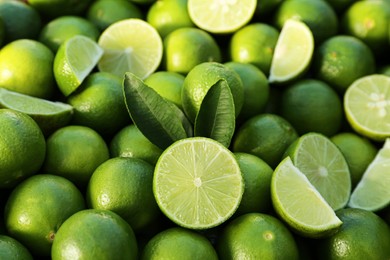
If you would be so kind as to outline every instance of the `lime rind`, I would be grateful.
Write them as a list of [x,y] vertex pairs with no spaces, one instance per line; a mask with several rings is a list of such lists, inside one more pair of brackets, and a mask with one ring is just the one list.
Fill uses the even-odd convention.
[[294,230],[301,235],[309,237],[323,237],[335,232],[342,223],[340,219],[336,216],[335,212],[302,172],[294,165],[290,157],[286,157],[275,169],[271,182],[271,196],[274,207],[279,216]]
[[382,148],[378,152],[375,158],[369,165],[363,175],[362,178],[352,192],[348,206],[352,208],[358,208],[370,211],[378,211],[390,205],[390,157],[390,138],[387,138]]
[[355,131],[362,135],[367,137],[375,141],[383,141],[390,136],[390,78],[384,75],[376,74],[372,74],[361,78],[352,83],[352,84],[346,91],[344,98],[344,108],[347,120]]
[[283,83],[291,81],[299,77],[307,71],[311,62],[314,50],[314,37],[309,27],[304,22],[294,19],[289,19],[284,24],[278,38],[271,63],[269,78],[269,83]]
[[153,190],[157,203],[164,214],[175,223],[181,226],[192,229],[205,229],[217,226],[225,221],[232,216],[239,206],[244,190],[244,183],[239,166],[233,154],[228,149],[218,142],[209,138],[199,137],[181,139],[174,143],[163,152],[156,165],[153,183]]

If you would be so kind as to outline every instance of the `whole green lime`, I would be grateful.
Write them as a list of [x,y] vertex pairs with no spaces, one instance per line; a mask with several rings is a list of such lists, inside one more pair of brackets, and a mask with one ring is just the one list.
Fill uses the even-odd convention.
[[89,5],[94,0],[26,0],[26,2],[44,16],[48,17],[49,19],[60,16],[69,15],[79,15],[83,13],[87,9]]
[[25,246],[15,239],[9,236],[5,235],[0,235],[0,259],[4,259],[23,260],[33,260],[33,258],[31,254]]

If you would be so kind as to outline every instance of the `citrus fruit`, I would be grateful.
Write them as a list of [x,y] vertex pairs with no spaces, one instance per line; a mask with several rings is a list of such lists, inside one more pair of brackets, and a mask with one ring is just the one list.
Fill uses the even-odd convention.
[[103,50],[94,40],[82,35],[75,35],[61,44],[55,56],[53,69],[55,78],[58,86],[63,95],[68,96],[78,88],[84,80],[91,72],[93,70],[103,54]]
[[129,124],[131,125],[126,126],[116,133],[111,140],[109,147],[111,157],[128,157],[141,159],[153,165],[155,165],[158,159],[162,152],[162,150],[145,137],[139,129],[133,124]]
[[86,197],[88,204],[91,208],[111,210],[121,216],[127,222],[137,234],[153,222],[157,220],[160,212],[154,198],[152,188],[154,167],[150,164],[140,159],[123,157],[117,157],[108,160],[103,163],[95,170],[90,179],[87,190]]
[[2,75],[0,79],[0,86],[7,89],[29,95],[42,98],[50,98],[54,92],[55,86],[55,82],[53,74],[53,66],[54,56],[51,50],[43,44],[37,41],[28,39],[20,39],[9,43],[0,49],[0,74]]
[[110,0],[97,0],[92,3],[88,8],[86,15],[86,18],[94,24],[99,30],[104,31],[107,27],[116,22],[122,20],[132,18],[137,18],[142,19],[144,15],[143,14],[140,7],[133,3],[127,0],[118,0],[114,1]]
[[5,235],[0,235],[0,258],[3,259],[25,260],[33,260],[33,258],[31,254],[25,246],[15,239],[9,236]]
[[388,113],[389,108],[390,92],[388,91],[390,87],[390,77],[383,75],[375,74],[362,77],[355,81],[353,83],[347,90],[344,96],[344,108],[347,120],[352,127],[356,132],[373,140],[378,141],[383,141],[388,137],[390,137],[390,126],[387,124],[390,113]]
[[260,0],[262,1],[258,1],[257,4],[254,18],[256,18],[261,17],[261,18],[265,17],[269,18],[283,1],[284,0]]
[[203,235],[194,231],[179,227],[173,227],[164,230],[158,233],[147,242],[142,252],[141,258],[142,260],[151,259],[169,259],[173,260],[190,259],[205,259],[216,260],[218,257],[214,248],[210,241]]
[[244,63],[251,63],[260,69],[264,74],[268,76],[274,51],[279,35],[279,31],[274,27],[265,23],[250,23],[237,31],[233,34],[230,40],[228,49],[230,58],[232,61]]
[[245,187],[241,202],[235,214],[240,215],[253,212],[268,212],[271,208],[270,186],[273,170],[270,166],[257,156],[251,154],[243,153],[234,153],[235,156],[238,163],[244,179]]
[[343,118],[343,109],[342,100],[334,89],[323,81],[312,79],[302,79],[289,86],[283,91],[281,99],[280,112],[281,116],[288,120],[294,127],[300,136],[301,135],[310,132],[315,132],[330,136],[335,134],[340,130]]
[[112,211],[93,209],[87,209],[78,212],[69,217],[61,226],[57,233],[52,247],[51,256],[52,260],[63,259],[126,259],[133,260],[137,259],[138,251],[136,238],[132,229],[121,217]]
[[99,71],[110,72],[124,78],[125,72],[131,72],[140,78],[144,79],[156,70],[160,64],[163,53],[163,45],[162,40],[156,29],[146,22],[140,19],[134,18],[119,21],[112,24],[102,33],[98,41],[99,45],[104,49],[104,54],[98,64]]
[[275,114],[270,114],[267,113],[254,116],[245,122],[236,130],[232,146],[232,150],[235,152],[243,152],[255,155],[259,157],[263,160],[270,166],[273,168],[279,163],[285,151],[290,144],[298,138],[298,135],[296,131],[290,123],[282,117]]
[[122,79],[116,75],[106,72],[93,72],[85,78],[85,79],[78,89],[68,96],[66,102],[74,108],[74,114],[71,123],[77,125],[83,125],[93,129],[105,137],[114,135],[121,129],[128,124],[131,123],[130,117],[127,111],[124,100],[122,90]]
[[370,163],[364,172],[362,177],[355,188],[352,193],[349,201],[348,206],[352,208],[359,208],[371,211],[377,211],[386,207],[390,204],[390,193],[388,187],[390,179],[387,173],[388,172],[390,157],[390,138],[387,138],[382,147],[375,156],[375,157]]
[[[312,70],[314,77],[327,83],[334,88],[341,94],[344,94],[347,88],[356,80],[364,76],[374,73],[376,65],[374,56],[370,48],[363,42],[355,37],[346,35],[338,35],[328,39],[317,47],[314,53],[312,64]],[[359,63],[359,67],[355,65]]]
[[45,24],[40,32],[39,37],[39,41],[43,43],[48,47],[55,53],[59,47],[62,43],[76,35],[83,35],[90,38],[95,41],[99,38],[100,33],[97,27],[91,22],[84,18],[77,16],[62,16],[51,20]]
[[306,24],[310,29],[313,35],[316,44],[319,44],[326,39],[335,35],[338,33],[339,23],[338,18],[334,10],[327,1],[299,0],[290,0],[281,2],[276,10],[274,16],[274,21],[273,22],[277,28],[281,29],[286,21],[290,19],[295,19],[300,21]]
[[41,29],[42,25],[42,21],[40,16],[38,12],[33,8],[29,5],[21,1],[0,1],[0,17],[2,20],[4,28],[4,32],[5,42],[8,43],[20,39],[33,39],[37,38]]
[[354,188],[361,178],[363,174],[368,166],[374,159],[378,151],[376,145],[369,140],[353,132],[340,132],[330,138],[333,143],[340,149],[348,165],[350,171],[352,188]]
[[285,155],[290,157],[295,167],[297,167],[307,178],[310,182],[318,191],[331,207],[335,210],[345,207],[349,199],[351,188],[351,179],[348,165],[343,155],[336,145],[327,137],[318,133],[312,132],[301,136],[287,148]]
[[33,118],[39,126],[44,134],[47,135],[55,130],[68,124],[73,116],[73,107],[65,103],[60,102],[56,102],[27,95],[1,88],[0,87],[0,108],[6,108],[21,112],[26,114]]
[[191,19],[195,25],[202,29],[212,33],[230,33],[234,32],[249,22],[252,18],[256,9],[257,1],[255,0],[229,1],[209,0],[188,0],[188,12]]
[[69,15],[78,15],[82,14],[93,0],[25,0],[28,4],[39,12],[44,16],[48,17],[49,19],[60,16]]
[[355,2],[357,1],[355,0],[326,0],[333,8],[338,14],[343,14],[346,9]]
[[22,243],[36,256],[50,256],[51,247],[58,229],[66,219],[75,213],[85,208],[84,199],[82,194],[73,183],[63,177],[46,174],[38,174],[28,178],[14,188],[10,196],[7,201],[4,212],[6,227],[8,233]]
[[293,163],[290,157],[285,157],[276,168],[272,177],[271,184],[271,196],[274,208],[277,213],[294,231],[303,236],[308,237],[323,237],[328,236],[336,232],[342,223],[330,206],[308,179]]
[[159,94],[166,99],[170,101],[180,108],[182,108],[181,93],[185,77],[184,75],[175,72],[165,71],[158,71],[153,73],[144,80],[144,83],[155,90]]
[[314,42],[313,35],[309,27],[303,22],[293,19],[288,19],[284,23],[277,41],[272,59],[269,74],[269,83],[282,83],[290,81],[303,75],[309,68],[312,58],[314,50]]
[[181,73],[185,75],[193,68],[197,65],[204,62],[221,62],[221,52],[217,43],[211,35],[205,31],[197,28],[189,27],[184,28],[180,28],[173,31],[164,38],[164,48],[163,65],[166,70],[169,71]]
[[315,247],[317,254],[316,259],[343,259],[347,260],[358,259],[387,259],[390,254],[390,229],[386,222],[377,215],[369,211],[358,209],[347,208],[337,211],[337,215],[343,223],[338,232],[328,238],[314,241],[313,246]]
[[264,73],[257,67],[249,63],[243,63],[231,61],[224,64],[226,66],[232,69],[239,74],[243,84],[244,94],[244,100],[243,105],[238,118],[241,122],[246,120],[260,113],[264,112],[266,105],[268,101],[270,89],[268,81]]
[[297,246],[293,236],[287,227],[278,219],[270,215],[259,213],[249,213],[238,217],[229,222],[223,228],[220,235],[217,240],[217,251],[220,259],[299,259],[299,254]]
[[194,24],[189,16],[187,8],[187,4],[188,0],[166,0],[164,1],[155,1],[150,7],[147,12],[146,21],[150,24],[155,28],[156,28],[162,38],[166,36],[171,32],[179,28],[188,27],[194,27]]
[[74,125],[68,125],[57,130],[46,139],[46,156],[42,170],[46,173],[62,176],[70,180],[80,187],[86,186],[92,174],[98,166],[109,158],[109,150],[103,138],[95,131],[89,127]]
[[183,109],[191,122],[194,122],[200,108],[202,102],[208,91],[218,80],[222,79],[226,80],[233,96],[235,108],[235,115],[238,116],[243,104],[244,94],[243,85],[239,75],[235,71],[220,63],[216,62],[204,62],[197,65],[186,75],[183,85],[182,94],[182,101]]
[[0,158],[0,188],[11,188],[24,179],[38,172],[45,158],[46,146],[45,139],[39,127],[33,119],[26,114],[9,109],[0,109],[0,154],[2,155]]
[[184,227],[192,229],[207,229],[218,225],[226,221],[237,209],[240,203],[244,189],[244,183],[239,166],[234,156],[227,148],[217,141],[208,138],[200,137],[193,137],[180,140],[175,142],[164,151],[157,162],[154,173],[153,186],[153,190],[156,201],[163,213],[170,219],[177,224]]

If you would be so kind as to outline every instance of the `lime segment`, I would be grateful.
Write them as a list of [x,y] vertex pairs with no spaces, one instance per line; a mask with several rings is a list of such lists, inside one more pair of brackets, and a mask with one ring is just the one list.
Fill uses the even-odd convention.
[[376,211],[384,208],[390,204],[390,177],[389,173],[390,169],[390,138],[387,138],[383,146],[379,151],[374,159],[369,165],[364,173],[362,178],[352,193],[348,206],[354,208],[359,208],[371,211]]
[[314,52],[314,40],[313,35],[309,27],[303,22],[293,19],[289,19],[284,23],[275,47],[274,54],[272,59],[269,77],[269,81],[272,83],[283,83],[295,79],[303,74],[309,66]]
[[179,225],[187,228],[196,229],[204,229],[213,227],[222,223],[230,217],[236,210],[240,203],[244,189],[244,183],[239,166],[234,156],[228,149],[218,142],[208,138],[200,137],[181,139],[174,143],[163,152],[158,161],[155,167],[153,189],[156,200],[160,208],[168,218]]
[[321,237],[330,234],[338,228],[342,223],[338,218],[334,211],[307,178],[293,163],[290,157],[286,157],[277,167],[274,172],[271,182],[271,196],[274,207],[279,216],[296,231],[302,235],[310,237]]
[[200,28],[212,33],[232,33],[240,28],[250,21],[253,16],[256,9],[257,1],[255,0],[215,0],[188,0],[188,10],[191,20]]
[[355,81],[347,90],[344,96],[344,107],[347,119],[354,130],[360,134],[376,141],[383,141],[390,136],[390,77],[383,75],[376,74],[363,77]]
[[162,40],[156,29],[143,20],[136,18],[132,18],[119,21],[109,26],[101,35],[98,41],[99,45],[104,49],[104,54],[98,64],[99,71],[109,72],[117,75],[123,77],[126,72],[131,72],[143,80],[157,69],[162,59],[163,51],[163,45]]

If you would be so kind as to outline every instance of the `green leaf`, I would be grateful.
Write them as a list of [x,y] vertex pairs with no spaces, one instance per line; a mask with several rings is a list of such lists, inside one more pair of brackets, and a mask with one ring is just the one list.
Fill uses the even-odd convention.
[[125,103],[130,116],[134,123],[145,136],[153,143],[162,149],[166,148],[174,142],[178,140],[192,136],[192,126],[180,108],[179,108],[159,95],[155,90],[149,87],[139,78],[130,72],[129,72],[125,74],[125,78],[123,86],[123,91],[125,99]]
[[195,136],[199,136],[208,137],[218,141],[227,147],[229,147],[235,128],[235,110],[233,97],[227,82],[224,80],[218,80],[208,91],[202,102],[200,109],[195,120]]

